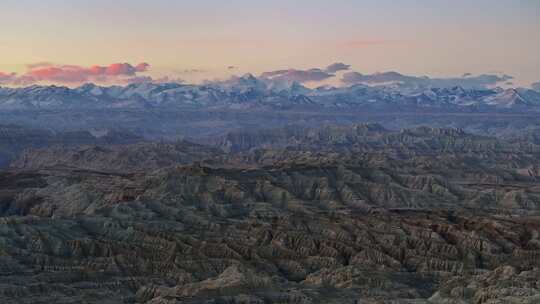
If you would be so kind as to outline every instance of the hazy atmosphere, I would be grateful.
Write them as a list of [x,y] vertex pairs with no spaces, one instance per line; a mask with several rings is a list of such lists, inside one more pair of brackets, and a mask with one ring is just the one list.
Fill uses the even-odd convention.
[[[194,82],[250,72],[256,74],[273,70],[318,68],[337,61],[351,65],[353,70],[363,73],[393,71],[420,76],[441,77],[456,77],[464,74],[503,73],[516,77],[514,82],[524,86],[540,80],[540,41],[537,37],[540,29],[540,2],[533,0],[419,1],[317,1],[226,1],[122,1],[4,0],[0,13],[0,71],[5,74],[14,73],[24,76],[36,64],[47,63],[57,66],[67,65],[88,68],[95,65],[106,66],[114,63],[151,64],[145,75],[157,78],[166,77]],[[41,82],[68,82],[67,79],[48,79],[44,76]]]
[[344,0],[326,1],[92,0],[2,0],[0,4],[0,304],[20,304],[539,304],[540,296],[540,0]]

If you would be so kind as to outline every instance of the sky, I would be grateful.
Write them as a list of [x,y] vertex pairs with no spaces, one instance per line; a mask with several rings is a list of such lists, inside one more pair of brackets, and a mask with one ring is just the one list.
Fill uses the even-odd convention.
[[[451,77],[465,74],[504,73],[515,76],[514,83],[524,86],[540,80],[540,1],[534,0],[312,0],[307,1],[189,0],[91,0],[2,0],[0,7],[0,80],[5,84],[14,79],[23,84],[34,82],[64,82],[74,75],[83,83],[88,79],[105,82],[115,80],[117,75],[128,77],[151,77],[155,79],[182,79],[189,82],[195,82],[249,72],[256,74],[274,70],[322,68],[334,62],[345,62],[352,70],[362,73],[393,71],[414,75],[427,75],[435,77]],[[64,72],[66,66],[69,71],[54,78],[46,78],[52,73]],[[129,65],[115,66],[116,62]]]

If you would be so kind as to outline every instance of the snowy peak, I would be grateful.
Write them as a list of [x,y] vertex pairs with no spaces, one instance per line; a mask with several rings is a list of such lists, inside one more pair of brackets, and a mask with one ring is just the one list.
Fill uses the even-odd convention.
[[[155,107],[168,108],[187,107],[206,108],[211,107],[242,109],[258,107],[288,107],[305,106],[326,108],[333,107],[360,107],[367,106],[379,109],[398,106],[403,107],[432,107],[440,109],[473,108],[489,110],[496,108],[514,110],[532,109],[540,110],[540,92],[529,89],[475,89],[459,87],[404,89],[398,86],[370,86],[362,84],[355,84],[348,87],[322,87],[315,89],[310,89],[297,82],[282,82],[258,78],[250,74],[233,77],[225,81],[208,83],[202,85],[193,85],[174,83],[142,83],[119,86],[104,87],[93,84],[86,84],[74,89],[56,86],[32,86],[24,88],[0,88],[0,109],[37,109],[88,108],[140,108]],[[394,75],[386,73],[385,77]]]
[[520,107],[529,105],[529,102],[524,98],[521,95],[516,89],[507,89],[493,96],[489,97],[486,103],[490,105],[493,105],[500,108],[509,108]]

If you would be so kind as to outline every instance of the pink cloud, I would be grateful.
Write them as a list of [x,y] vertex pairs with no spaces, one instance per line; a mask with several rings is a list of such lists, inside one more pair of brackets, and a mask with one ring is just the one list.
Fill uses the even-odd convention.
[[133,76],[135,77],[131,77],[124,80],[124,83],[129,84],[134,84],[147,83],[151,83],[155,80],[150,76]]
[[144,72],[148,70],[149,64],[145,63],[138,64],[137,66],[133,66],[127,63],[116,63],[110,65],[106,67],[98,66],[94,66],[89,69],[94,74],[103,74],[111,76],[117,76],[121,75],[132,76],[139,72]]
[[64,83],[81,82],[88,80],[89,74],[83,68],[67,66],[61,67],[48,67],[32,69],[25,75],[29,76],[37,81],[51,81]]
[[179,45],[190,47],[188,46],[203,47],[259,47],[267,42],[260,40],[233,39],[193,39],[191,40],[183,40],[179,41]]
[[37,62],[35,63],[31,63],[26,65],[27,68],[29,69],[33,69],[37,68],[44,67],[54,66],[54,64],[49,62]]
[[177,78],[173,78],[166,76],[158,78],[154,78],[150,76],[135,76],[123,80],[123,83],[130,84],[152,83],[184,83],[183,79]]
[[341,44],[342,47],[351,48],[361,48],[373,46],[384,45],[395,43],[396,43],[396,41],[382,40],[349,40],[351,41],[346,41],[342,43]]
[[8,73],[0,72],[0,84],[8,84],[12,82],[16,79],[17,75],[14,73]]
[[40,82],[50,82],[66,84],[82,83],[90,81],[99,82],[114,82],[123,81],[125,77],[135,77],[139,73],[148,71],[150,65],[146,63],[141,63],[135,66],[128,63],[116,63],[105,66],[94,65],[90,67],[86,67],[75,65],[55,65],[47,63],[40,63],[36,64],[28,65],[28,71],[24,74],[19,76],[13,73],[9,74],[0,72],[0,82],[19,85],[25,85]]
[[265,72],[260,75],[261,78],[272,80],[276,80],[288,82],[297,82],[301,83],[322,81],[329,78],[334,77],[335,75],[322,70],[317,68],[306,70],[298,70],[294,69],[273,71],[269,72]]

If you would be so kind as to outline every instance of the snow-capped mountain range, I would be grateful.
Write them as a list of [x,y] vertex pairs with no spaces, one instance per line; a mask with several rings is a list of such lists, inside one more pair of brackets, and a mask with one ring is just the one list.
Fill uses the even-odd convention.
[[410,106],[444,108],[458,108],[507,109],[511,110],[540,109],[540,92],[530,89],[521,88],[509,89],[475,89],[458,87],[448,88],[420,88],[416,90],[406,89],[396,86],[369,86],[361,83],[346,87],[322,87],[311,89],[296,83],[283,83],[255,77],[250,74],[239,77],[234,77],[228,80],[197,85],[174,83],[143,83],[120,86],[103,87],[93,84],[86,84],[77,88],[54,86],[33,86],[21,88],[0,88],[0,110],[31,109],[110,108],[183,107],[245,109],[262,107],[277,108],[285,108],[307,106],[313,107],[336,108],[363,106],[377,107],[394,106]]

